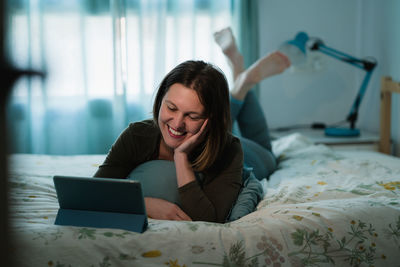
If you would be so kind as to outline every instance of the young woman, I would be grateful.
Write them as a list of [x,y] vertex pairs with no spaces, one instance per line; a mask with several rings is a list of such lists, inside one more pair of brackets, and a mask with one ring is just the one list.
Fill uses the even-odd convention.
[[[95,173],[95,177],[126,178],[132,171],[143,163],[154,160],[164,160],[173,161],[176,169],[176,179],[180,200],[180,206],[161,198],[145,197],[146,210],[149,217],[157,219],[182,220],[198,220],[216,222],[225,222],[242,186],[243,155],[244,150],[247,165],[253,167],[258,178],[267,177],[275,167],[275,159],[271,151],[267,125],[257,101],[252,93],[248,92],[253,85],[266,77],[278,73],[277,68],[271,68],[271,63],[284,70],[285,59],[281,62],[272,54],[245,71],[238,72],[235,76],[235,88],[233,88],[230,106],[230,96],[226,80],[222,72],[212,65],[201,61],[187,61],[179,65],[166,75],[159,87],[153,107],[153,119],[131,124],[119,137],[113,145],[104,162]],[[239,55],[231,31],[227,29],[215,34],[215,38],[230,61]],[[231,134],[231,107],[233,112],[233,118],[237,118],[243,138],[243,151],[240,140]],[[250,115],[262,120],[258,122],[252,118],[245,118]],[[238,69],[241,65],[233,62],[232,67]],[[274,71],[265,72],[265,66]],[[220,43],[223,39],[225,47]]]
[[[125,178],[139,165],[145,162],[158,159],[169,160],[174,162],[176,170],[176,178],[180,199],[181,207],[162,199],[146,197],[145,201],[147,213],[151,218],[177,220],[200,220],[218,222],[224,222],[239,192],[242,182],[243,155],[239,139],[230,134],[231,124],[229,104],[229,94],[227,82],[223,74],[213,66],[201,61],[186,61],[176,67],[168,73],[161,83],[156,96],[153,108],[153,120],[149,120],[131,124],[120,136],[112,147],[104,162],[96,172],[95,177]],[[202,183],[197,181],[195,173],[201,173]]]

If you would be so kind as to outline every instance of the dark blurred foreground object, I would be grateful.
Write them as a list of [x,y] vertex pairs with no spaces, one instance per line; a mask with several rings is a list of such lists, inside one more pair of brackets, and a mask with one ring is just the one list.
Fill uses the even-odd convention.
[[19,78],[26,75],[30,76],[35,75],[44,76],[42,73],[30,70],[21,70],[14,67],[6,61],[5,38],[6,18],[4,1],[0,1],[0,36],[1,40],[0,45],[0,199],[0,241],[1,239],[0,258],[3,266],[11,267],[15,266],[11,254],[13,250],[13,245],[9,233],[8,198],[8,164],[7,160],[8,150],[7,146],[8,142],[7,140],[6,117],[6,107],[8,99],[14,84]]

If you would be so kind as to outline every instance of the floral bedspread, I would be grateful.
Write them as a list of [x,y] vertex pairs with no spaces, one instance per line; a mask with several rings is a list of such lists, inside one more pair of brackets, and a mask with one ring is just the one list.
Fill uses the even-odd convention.
[[314,145],[301,135],[295,134],[273,141],[274,152],[281,158],[279,168],[272,176],[267,185],[267,193],[254,212],[234,222],[223,224],[200,222],[181,222],[156,220],[150,219],[148,230],[142,234],[122,230],[58,226],[54,225],[58,204],[52,180],[53,175],[91,176],[106,155],[64,156],[34,155],[15,154],[10,157],[10,191],[12,235],[16,247],[15,257],[19,266],[94,266],[243,266],[399,266],[400,236],[400,159],[372,152],[336,152],[322,145]]

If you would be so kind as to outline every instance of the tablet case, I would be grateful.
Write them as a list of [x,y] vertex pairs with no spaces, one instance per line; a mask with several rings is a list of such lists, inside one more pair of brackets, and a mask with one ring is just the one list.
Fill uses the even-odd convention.
[[56,225],[64,225],[86,227],[111,228],[127,230],[141,233],[145,231],[148,224],[143,195],[140,182],[134,180],[102,178],[61,176],[54,176],[53,179],[60,207],[55,222]]

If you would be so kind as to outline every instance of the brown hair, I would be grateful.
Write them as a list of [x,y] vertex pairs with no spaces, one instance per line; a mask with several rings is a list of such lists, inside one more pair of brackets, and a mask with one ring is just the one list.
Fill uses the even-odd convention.
[[158,126],[158,118],[162,100],[172,85],[178,83],[195,90],[205,111],[205,117],[208,118],[207,131],[203,142],[199,144],[193,153],[189,155],[194,171],[204,171],[211,167],[221,155],[228,141],[228,136],[231,129],[231,123],[228,82],[221,70],[211,64],[201,61],[196,61],[190,60],[182,63],[177,66],[167,74],[159,86],[153,106],[153,120]]

